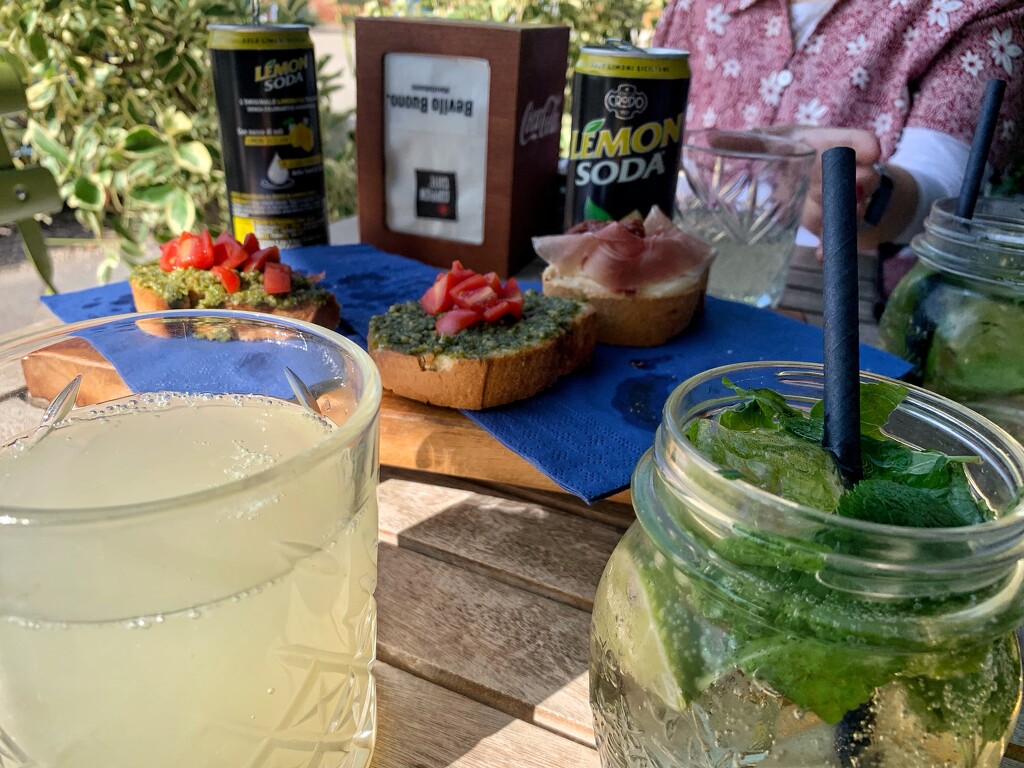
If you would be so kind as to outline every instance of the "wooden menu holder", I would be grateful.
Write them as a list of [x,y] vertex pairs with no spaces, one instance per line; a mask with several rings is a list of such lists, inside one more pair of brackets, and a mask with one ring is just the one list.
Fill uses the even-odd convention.
[[[477,271],[494,271],[503,277],[509,276],[534,258],[530,237],[560,231],[557,166],[569,32],[568,27],[396,18],[362,18],[356,20],[358,214],[361,239],[377,247],[445,268],[456,258]],[[385,124],[388,105],[395,106],[385,95],[385,60],[390,53],[485,60],[489,66],[489,91],[486,136],[486,160],[482,242],[475,243],[397,231],[388,226]],[[428,98],[423,113],[430,104],[430,85],[412,85]],[[412,89],[399,96],[405,99],[417,98]]]

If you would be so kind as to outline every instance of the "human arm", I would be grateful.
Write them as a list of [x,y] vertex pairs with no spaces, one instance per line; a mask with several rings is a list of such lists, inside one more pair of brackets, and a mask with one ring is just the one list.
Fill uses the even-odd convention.
[[[870,251],[885,242],[906,243],[919,231],[932,203],[938,198],[956,196],[962,182],[969,146],[949,135],[927,129],[909,128],[904,131],[893,155],[884,164],[884,171],[893,185],[881,219],[871,224],[864,223],[858,233],[858,248]],[[879,165],[869,161],[875,154],[871,132],[842,129],[789,126],[781,129],[811,144],[820,153],[834,146],[853,146],[857,153],[858,218],[863,219],[873,194],[880,184]],[[819,161],[813,172],[802,224],[816,234],[820,235],[821,219],[821,182]]]
[[[858,129],[791,125],[771,127],[769,131],[802,140],[816,150],[816,160],[810,174],[809,185],[801,222],[804,227],[820,237],[821,232],[823,199],[821,159],[823,153],[832,147],[845,146],[853,148],[856,155],[855,179],[857,187],[858,219],[863,218],[869,198],[879,186],[880,178],[877,167],[882,155],[878,139],[872,132]],[[900,168],[892,167],[888,174],[893,182],[892,195],[881,220],[873,227],[861,229],[858,239],[858,247],[864,250],[875,246],[902,230],[908,217],[915,209],[917,198],[917,185],[913,178]]]

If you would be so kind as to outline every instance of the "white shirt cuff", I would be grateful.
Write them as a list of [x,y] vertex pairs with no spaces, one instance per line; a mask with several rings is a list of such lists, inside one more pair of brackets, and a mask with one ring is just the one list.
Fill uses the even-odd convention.
[[[893,241],[897,243],[909,243],[911,238],[923,230],[923,223],[935,200],[945,197],[953,197],[959,194],[970,150],[969,145],[942,132],[932,129],[913,127],[906,127],[903,132],[893,155],[887,160],[886,164],[900,167],[912,176],[918,186],[918,197],[916,209],[902,232]],[[992,169],[986,167],[986,178]]]

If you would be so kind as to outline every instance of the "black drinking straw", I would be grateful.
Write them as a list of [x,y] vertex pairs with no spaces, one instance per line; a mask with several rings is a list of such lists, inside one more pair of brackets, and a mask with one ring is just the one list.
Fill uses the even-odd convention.
[[824,317],[824,427],[823,446],[831,452],[846,483],[851,485],[861,479],[859,375],[859,352],[857,246],[856,158],[854,150],[848,147],[835,147],[824,152],[822,156]]
[[988,81],[977,128],[974,135],[968,161],[955,212],[957,216],[969,219],[973,216],[982,181],[985,167],[995,130],[997,117],[1001,106],[1007,82],[1000,79],[992,79]]

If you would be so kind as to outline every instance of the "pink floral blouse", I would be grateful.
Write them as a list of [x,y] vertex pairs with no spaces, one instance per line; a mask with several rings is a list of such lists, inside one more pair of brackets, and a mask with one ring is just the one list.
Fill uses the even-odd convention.
[[880,139],[884,159],[892,155],[904,127],[932,128],[970,145],[988,78],[999,77],[1008,83],[995,134],[991,160],[998,168],[1010,149],[1024,141],[1024,2],[1020,0],[837,0],[799,50],[793,46],[787,0],[669,0],[655,33],[654,45],[689,50],[692,75],[687,114],[687,127],[749,128],[761,125],[795,124],[854,127],[872,130]]

